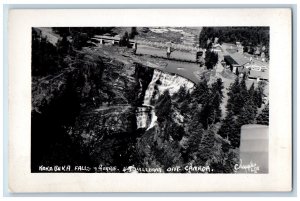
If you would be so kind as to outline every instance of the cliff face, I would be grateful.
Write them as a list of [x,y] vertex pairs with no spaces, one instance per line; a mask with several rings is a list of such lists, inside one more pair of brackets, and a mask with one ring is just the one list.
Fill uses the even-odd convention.
[[130,144],[134,144],[137,136],[136,131],[136,127],[135,110],[133,106],[130,105],[122,106],[103,107],[82,115],[77,118],[73,127],[71,127],[68,133],[73,141],[80,142],[80,148],[88,154],[92,165],[97,166],[100,164],[108,166],[117,165],[123,166],[124,162],[117,161],[123,158],[130,148]]
[[[56,75],[39,78],[33,77],[32,84],[32,156],[33,164],[48,165],[61,165],[77,163],[82,164],[94,165],[98,164],[117,165],[123,164],[121,156],[128,152],[128,144],[133,143],[138,133],[136,126],[136,122],[135,111],[136,107],[142,103],[147,86],[152,78],[153,70],[136,63],[125,63],[111,59],[88,49],[85,49],[79,53],[77,58],[70,62],[70,66]],[[37,170],[38,166],[32,167],[33,171]],[[119,153],[116,157],[114,153]]]

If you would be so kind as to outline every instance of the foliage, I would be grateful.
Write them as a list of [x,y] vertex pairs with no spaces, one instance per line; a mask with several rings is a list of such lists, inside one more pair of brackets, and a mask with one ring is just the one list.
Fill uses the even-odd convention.
[[155,110],[157,117],[158,122],[162,122],[167,121],[171,119],[172,110],[171,109],[172,102],[171,101],[171,97],[168,90],[166,90],[159,98],[155,106]]
[[129,46],[130,42],[129,41],[129,36],[127,31],[126,31],[120,40],[119,45],[122,46],[127,46],[125,47]]
[[[198,83],[195,88],[191,95],[191,99],[192,105],[191,111],[192,113],[196,112],[193,109],[197,108],[197,104],[201,106],[201,110],[197,118],[198,122],[202,124],[205,129],[210,125],[220,121],[222,115],[220,106],[223,98],[223,94],[222,90],[223,88],[223,84],[221,79],[218,79],[214,84],[213,82],[212,87],[209,87],[205,78],[203,81]],[[185,110],[188,111],[187,104],[188,103],[184,102]]]
[[194,156],[196,156],[199,149],[199,145],[201,142],[202,137],[204,130],[201,123],[200,125],[194,118],[192,122],[191,120],[186,126],[187,126],[187,132],[186,132],[188,140],[188,146],[186,150],[188,157],[188,159],[189,161],[194,159]]
[[83,46],[84,47],[87,46],[87,42],[95,35],[101,35],[107,33],[111,33],[113,27],[53,27],[52,30],[56,33],[60,35],[62,37],[66,37],[64,38],[70,37],[71,45],[73,49],[81,50]]
[[211,101],[214,110],[215,112],[215,121],[213,122],[219,122],[221,119],[222,114],[221,110],[221,106],[220,108],[223,99],[224,97],[222,89],[223,91],[223,87],[224,89],[223,83],[221,78],[218,78],[217,81],[212,84],[211,93],[213,95],[212,102]]
[[196,103],[201,104],[207,103],[209,98],[209,90],[208,85],[206,79],[202,80],[204,81],[198,83],[195,88],[191,95],[192,95],[194,101],[196,101]]
[[235,118],[232,113],[228,113],[224,120],[223,119],[222,124],[218,132],[218,134],[224,138],[229,140],[230,141],[232,146],[234,147],[238,147],[240,142],[239,140],[240,136],[240,129],[236,122]]
[[240,82],[238,76],[234,83],[230,86],[228,94],[229,98],[226,108],[227,108],[227,116],[223,121],[218,133],[224,138],[228,139],[233,147],[239,147],[240,141],[240,130],[241,126],[248,124],[253,124],[256,120],[256,116],[258,108],[261,107],[264,87],[266,83],[258,83],[257,89],[254,86],[254,82],[247,90],[245,78],[243,78]]
[[254,84],[253,82],[248,91],[249,97],[254,97],[255,89]]
[[269,105],[268,103],[262,111],[260,115],[258,116],[256,122],[257,120],[257,124],[268,125],[269,125]]
[[241,102],[239,95],[240,91],[239,84],[239,78],[237,77],[234,82],[234,83],[231,84],[229,88],[228,95],[229,98],[228,99],[227,106],[226,106],[228,114],[230,112],[232,112],[233,114],[237,114],[242,106],[241,105],[240,106]]
[[254,101],[258,108],[260,108],[261,107],[263,103],[264,89],[265,85],[266,85],[264,81],[260,81],[258,84],[258,85],[254,93],[253,101]]
[[222,96],[218,91],[214,93],[213,92],[214,96],[211,103],[214,111],[214,116],[213,121],[210,122],[212,123],[216,123],[220,121],[222,116],[221,106],[222,100]]
[[129,38],[132,39],[134,39],[135,36],[138,35],[137,28],[136,27],[132,27],[131,30],[130,35],[129,33]]
[[32,75],[35,76],[44,76],[49,74],[58,72],[60,70],[59,59],[59,55],[55,46],[48,42],[47,38],[32,38]]
[[89,39],[88,34],[86,33],[78,32],[77,34],[77,32],[73,34],[72,37],[72,45],[74,49],[76,49],[81,50],[83,46],[84,47],[87,46],[87,42]]
[[222,96],[220,97],[223,97],[223,93],[222,91],[224,88],[223,82],[221,78],[219,78],[215,81],[217,82],[212,83],[212,91],[215,92],[220,92],[218,93]]
[[166,168],[172,167],[176,165],[179,165],[179,167],[182,163],[182,158],[181,156],[179,144],[176,142],[169,142],[165,141],[162,145],[161,149],[160,147],[154,146],[153,149],[154,155],[157,161],[159,161],[161,165],[165,172],[168,169]]
[[48,38],[38,34],[33,29],[32,32],[32,76],[46,76],[52,74],[58,73],[63,69],[69,66],[69,62],[67,61],[70,57],[73,52],[70,42],[64,37],[58,41],[56,45],[53,44],[48,41]]
[[199,147],[199,150],[197,156],[199,160],[199,161],[195,164],[200,163],[199,165],[205,165],[205,162],[209,159],[210,159],[213,154],[213,148],[215,140],[214,133],[211,129],[207,129],[209,130],[204,131]]
[[213,69],[213,67],[217,64],[218,60],[218,54],[210,50],[208,50],[207,52],[206,50],[205,59],[205,65],[207,68],[208,69]]
[[265,50],[266,56],[267,58],[269,54],[269,27],[203,27],[203,28],[199,36],[199,41],[200,47],[204,48],[208,48],[208,44],[211,42],[214,42],[215,37],[216,39],[217,37],[220,44],[225,43],[232,43],[241,42],[241,43],[246,49],[244,50],[253,50],[248,53],[253,53],[255,48],[259,46],[265,46]]
[[175,123],[171,124],[169,124],[166,129],[166,133],[170,134],[175,141],[180,141],[185,134],[184,128],[182,126],[178,125]]
[[45,76],[50,74],[54,74],[59,72],[63,69],[69,66],[70,60],[72,60],[72,57],[77,57],[75,52],[82,49],[82,47],[86,46],[89,39],[96,34],[102,34],[108,32],[113,28],[107,27],[102,28],[96,27],[53,27],[52,30],[62,38],[58,40],[56,46],[48,41],[47,37],[43,37],[36,29],[32,29],[32,75],[37,76]]
[[187,91],[185,87],[183,86],[181,86],[176,94],[178,97],[178,102],[180,102],[184,101],[187,97],[188,92]]
[[236,170],[234,170],[234,166],[240,162],[239,159],[239,150],[237,149],[230,149],[227,155],[227,158],[225,162],[224,167],[225,168],[224,173],[232,173]]
[[243,125],[249,124],[253,124],[254,123],[257,111],[257,108],[255,104],[254,104],[252,99],[251,98],[246,101],[244,106],[241,110],[238,116],[237,117],[237,125],[241,127]]
[[89,36],[87,37],[91,37],[95,35],[101,35],[107,33],[113,34],[112,33],[112,31],[113,27],[53,27],[52,29],[53,31],[61,36],[73,36],[79,33],[85,33]]

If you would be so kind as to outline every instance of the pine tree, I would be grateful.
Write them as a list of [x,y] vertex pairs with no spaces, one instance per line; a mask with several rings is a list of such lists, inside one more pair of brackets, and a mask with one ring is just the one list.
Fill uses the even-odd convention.
[[220,94],[218,93],[220,92],[216,92],[212,101],[212,105],[214,110],[214,119],[213,123],[219,122],[221,119],[222,113],[221,108],[222,98]]
[[224,95],[223,97],[223,91],[222,91],[224,88],[223,82],[221,78],[218,78],[212,85],[212,89],[213,93],[218,92],[219,92],[219,93],[223,99]]
[[260,108],[262,104],[262,94],[260,90],[256,89],[254,93],[253,99],[258,108]]
[[202,124],[200,123],[199,122],[197,118],[200,116],[200,111],[198,110],[197,109],[194,113],[193,117],[191,119],[186,125],[186,133],[188,140],[188,145],[187,152],[191,161],[193,159],[193,155],[198,151],[200,142],[201,142],[202,137],[204,130]]
[[209,97],[210,93],[209,95],[209,90],[208,85],[206,79],[204,79],[204,80],[200,82],[196,85],[195,89],[192,94],[192,95],[197,102],[199,104],[203,104],[208,102]]
[[259,82],[254,94],[254,99],[253,99],[258,108],[260,108],[262,106],[264,93],[265,82],[261,81]]
[[197,155],[200,160],[195,163],[200,162],[200,165],[204,165],[207,160],[212,156],[213,148],[215,140],[214,131],[213,133],[212,129],[207,129],[209,130],[204,131],[199,147],[199,150]]
[[252,99],[249,99],[241,109],[240,113],[239,113],[235,122],[230,128],[225,129],[227,132],[231,132],[229,134],[229,140],[233,148],[234,147],[239,147],[240,145],[240,140],[241,126],[248,124],[253,124],[255,120],[257,110],[256,106],[253,102]]
[[187,133],[188,137],[188,152],[191,154],[197,151],[199,147],[200,141],[201,143],[202,136],[204,131],[201,125],[202,124],[197,124],[193,125],[188,125],[191,127],[187,128],[191,131]]
[[268,125],[269,125],[269,104],[267,104],[264,109],[263,109],[261,114],[257,117],[257,124]]
[[252,100],[253,99],[248,99],[247,103],[246,101],[244,107],[242,108],[240,113],[237,118],[237,124],[240,128],[243,125],[249,124],[253,124],[254,123],[257,111],[257,107],[256,106]]
[[134,39],[135,36],[138,35],[137,28],[136,27],[132,27],[131,30],[130,35],[129,33],[129,38],[132,39]]
[[129,36],[127,31],[126,31],[120,40],[119,45],[122,46],[128,46],[129,44]]
[[214,93],[212,92],[210,92],[210,93],[208,101],[204,104],[203,105],[202,110],[200,114],[199,120],[202,124],[205,129],[209,127],[208,126],[220,121],[222,114],[220,104],[221,106],[221,100],[219,92],[218,91]]
[[209,101],[212,106],[214,111],[213,112],[213,123],[221,121],[220,120],[222,115],[221,108],[221,106],[220,108],[224,96],[223,95],[223,87],[224,89],[223,83],[221,78],[218,78],[217,81],[212,84],[211,93],[212,98],[211,101]]
[[247,89],[246,85],[245,78],[242,79],[240,83],[238,76],[235,80],[235,82],[230,86],[228,94],[229,98],[227,104],[227,111],[229,111],[233,113],[233,115],[238,115],[243,107],[245,103],[249,98],[248,90]]
[[207,129],[209,125],[214,123],[216,118],[215,110],[214,109],[211,103],[209,102],[208,102],[204,104],[199,117],[199,121],[203,126],[204,129]]
[[236,149],[230,149],[230,151],[228,153],[227,160],[225,161],[224,170],[225,172],[223,173],[233,173],[234,171],[234,166],[239,163],[239,157],[238,150]]
[[239,126],[235,117],[232,112],[229,112],[226,117],[222,122],[222,124],[218,132],[219,135],[228,140],[229,140],[232,147],[239,147],[240,141],[240,126]]
[[240,91],[239,84],[239,79],[237,76],[235,80],[230,86],[228,92],[228,98],[229,96],[228,101],[226,106],[228,113],[236,114],[235,113],[235,105],[236,101],[235,101],[237,93],[238,95]]
[[218,54],[212,51],[208,50],[206,53],[205,58],[205,65],[207,68],[208,69],[213,69],[213,67],[217,64],[218,60]]
[[168,90],[166,90],[159,98],[155,106],[155,111],[158,118],[158,122],[162,122],[167,121],[171,119],[172,109],[171,110],[172,103],[170,94]]
[[234,148],[238,148],[240,145],[240,133],[241,131],[239,126],[235,125],[234,124],[232,131],[232,132],[229,139],[230,141],[231,146]]
[[246,79],[244,76],[240,82],[240,91],[239,95],[240,99],[241,102],[238,103],[239,107],[240,110],[250,98],[251,99],[253,98],[249,97],[249,95],[246,84]]
[[164,142],[161,147],[155,146],[153,146],[153,155],[155,155],[151,157],[151,162],[156,161],[157,161],[160,163],[160,167],[162,167],[166,172],[167,168],[171,167],[175,165],[180,165],[184,162],[182,162],[182,157],[180,151],[179,143],[175,142],[171,142],[165,141]]
[[230,140],[231,135],[234,129],[235,129],[236,121],[235,121],[233,113],[229,111],[227,114],[227,116],[225,118],[222,122],[222,124],[218,132],[219,135],[224,138]]
[[248,91],[249,97],[253,98],[255,91],[254,83],[252,83],[252,84]]
[[170,134],[175,141],[180,141],[185,134],[185,132],[182,126],[178,125],[175,123],[173,124],[168,124],[166,130],[167,133]]
[[239,83],[238,78],[236,78],[235,82],[231,85],[228,93],[229,99],[227,105],[227,109],[228,113],[226,117],[222,122],[221,129],[220,127],[219,134],[224,138],[228,138],[228,139],[233,147],[239,147],[240,143],[240,130],[242,125],[254,123],[257,111],[257,105],[254,100],[257,100],[257,93],[254,88],[254,84],[247,90],[245,77]]
[[246,84],[246,79],[247,78],[243,77],[240,83],[240,94],[241,92],[243,96],[244,95],[246,98],[248,96],[248,92]]

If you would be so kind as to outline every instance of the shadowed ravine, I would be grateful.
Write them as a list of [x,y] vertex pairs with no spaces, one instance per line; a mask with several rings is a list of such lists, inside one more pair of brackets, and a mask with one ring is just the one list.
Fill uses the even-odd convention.
[[[62,73],[57,79],[56,77],[51,81],[40,82],[38,86],[34,81],[33,91],[35,99],[32,114],[32,162],[32,172],[39,172],[39,166],[66,165],[99,166],[97,165],[116,166],[119,171],[125,166],[138,165],[141,160],[138,155],[135,147],[139,136],[143,135],[143,133],[157,125],[157,119],[154,108],[156,99],[167,89],[172,93],[177,92],[180,87],[184,85],[188,89],[193,88],[193,83],[179,76],[166,73],[161,71],[136,64],[129,72],[126,66],[117,63],[109,66],[112,69],[124,69],[124,71],[116,71],[115,77],[120,83],[117,85],[110,80],[102,79],[106,73],[114,73],[104,70],[102,76],[97,76],[90,80],[87,80],[86,71],[81,72],[75,69]],[[93,83],[101,83],[98,90],[101,94],[115,97],[115,102],[109,103],[104,100],[96,104],[97,97],[92,92],[94,88],[86,87],[96,85]],[[49,90],[49,84],[53,84],[51,90]],[[107,91],[109,85],[111,90]],[[104,61],[104,68],[107,64]],[[126,74],[131,71],[133,74]],[[53,96],[53,100],[48,98]],[[57,88],[54,87],[57,82]]]

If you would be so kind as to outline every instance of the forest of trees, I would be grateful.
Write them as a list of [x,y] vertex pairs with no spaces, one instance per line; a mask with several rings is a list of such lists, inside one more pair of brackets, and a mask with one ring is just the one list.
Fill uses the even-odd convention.
[[[214,83],[210,84],[204,79],[197,85],[191,93],[182,86],[177,93],[171,96],[168,91],[165,91],[156,102],[155,107],[156,114],[158,117],[158,122],[160,129],[160,137],[163,139],[162,144],[158,150],[154,150],[154,156],[157,151],[164,154],[157,157],[157,161],[164,167],[179,164],[184,165],[188,164],[199,165],[209,165],[214,168],[215,172],[220,172],[224,173],[233,171],[234,164],[238,162],[238,151],[240,143],[241,125],[258,123],[267,125],[269,121],[268,116],[268,103],[258,116],[258,109],[262,107],[263,101],[263,94],[264,82],[259,82],[257,88],[253,84],[247,89],[245,79],[236,78],[230,87],[228,94],[229,98],[226,108],[228,108],[224,119],[222,116],[221,106],[223,99],[223,81],[219,78]],[[176,117],[173,115],[177,111],[184,116],[184,122],[180,125],[175,121]],[[165,162],[167,156],[167,165]]]
[[48,41],[47,37],[43,37],[34,27],[32,30],[32,75],[37,76],[45,76],[51,74],[56,73],[70,65],[70,60],[77,55],[76,51],[80,51],[83,47],[87,46],[88,40],[96,34],[110,33],[113,27],[53,27],[52,30],[61,37],[58,41],[56,45],[53,44]]
[[218,43],[222,44],[223,43],[232,43],[241,42],[245,49],[246,50],[253,53],[254,52],[249,49],[253,50],[257,47],[261,47],[265,46],[265,53],[268,58],[269,52],[269,27],[203,27],[199,37],[199,41],[200,47],[204,48],[208,48],[210,43],[210,42],[214,42],[215,38],[218,38]]
[[[216,124],[220,123],[222,114],[220,106],[223,98],[223,83],[221,79],[217,79],[210,87],[205,79],[199,83],[191,93],[182,86],[179,91],[171,96],[169,92],[165,91],[158,99],[155,104],[155,111],[158,118],[158,125],[160,129],[158,138],[162,140],[153,144],[153,148],[148,157],[155,156],[156,163],[165,168],[176,165],[182,166],[187,165],[201,166],[208,165],[213,165],[212,159],[221,152],[226,155],[235,153],[234,147],[228,148],[229,144],[224,141],[220,143],[221,147],[224,146],[225,154],[220,148],[216,147]],[[226,170],[220,166],[218,170],[214,170],[220,172],[232,172],[233,166],[229,167],[224,164],[220,156],[217,156],[220,163],[228,169]],[[178,112],[184,116],[184,122],[180,125],[176,120],[176,112]],[[147,156],[143,156],[147,159]]]
[[261,108],[263,101],[263,92],[265,84],[264,82],[259,82],[257,87],[255,88],[253,83],[249,89],[247,89],[245,79],[239,80],[238,76],[230,88],[228,93],[229,99],[226,108],[227,108],[227,112],[226,116],[222,122],[221,128],[218,132],[222,137],[228,139],[231,143],[231,145],[235,147],[239,147],[240,141],[240,129],[242,125],[249,124],[259,123],[257,116],[258,109]]

